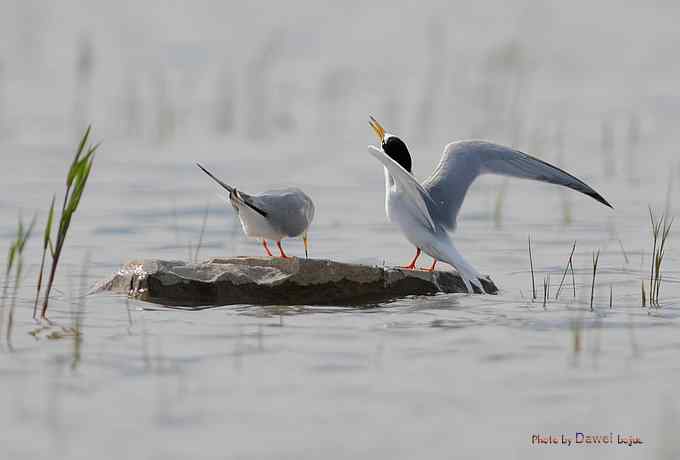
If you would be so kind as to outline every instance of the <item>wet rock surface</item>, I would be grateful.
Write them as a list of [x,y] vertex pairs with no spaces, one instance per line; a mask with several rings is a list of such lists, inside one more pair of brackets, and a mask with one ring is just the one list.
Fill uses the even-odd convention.
[[[467,292],[463,281],[456,272],[447,270],[431,272],[407,270],[395,267],[382,267],[336,262],[330,260],[293,258],[287,259],[263,257],[234,257],[230,258],[215,258],[199,263],[192,263],[151,259],[128,262],[110,279],[99,284],[94,292],[108,291],[126,294],[133,298],[156,303],[177,306],[216,306],[242,304],[267,305],[366,305],[394,300],[411,295],[434,295],[440,293],[456,293]],[[497,294],[497,286],[489,279],[480,279],[487,293]]]

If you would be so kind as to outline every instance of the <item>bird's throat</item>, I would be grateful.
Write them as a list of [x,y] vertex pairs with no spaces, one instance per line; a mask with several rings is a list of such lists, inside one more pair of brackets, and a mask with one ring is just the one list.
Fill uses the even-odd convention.
[[396,187],[395,182],[392,176],[389,172],[387,168],[384,168],[385,184],[385,211],[389,221],[391,220],[390,209],[390,203],[391,193],[395,191]]
[[392,189],[395,187],[395,182],[392,176],[386,167],[384,167],[385,185],[386,189],[386,193],[387,193]]

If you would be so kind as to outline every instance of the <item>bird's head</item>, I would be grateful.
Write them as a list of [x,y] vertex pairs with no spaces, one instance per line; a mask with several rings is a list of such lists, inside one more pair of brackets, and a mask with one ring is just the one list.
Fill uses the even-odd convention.
[[371,116],[369,123],[379,141],[384,152],[390,157],[404,168],[407,172],[412,173],[412,162],[410,154],[406,145],[401,139],[396,136],[386,132],[379,122]]

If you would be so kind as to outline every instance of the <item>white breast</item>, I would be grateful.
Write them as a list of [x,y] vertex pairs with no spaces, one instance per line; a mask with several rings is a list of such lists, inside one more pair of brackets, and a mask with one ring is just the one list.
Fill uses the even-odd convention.
[[244,233],[250,237],[261,238],[271,240],[281,240],[284,236],[281,232],[275,229],[266,218],[249,207],[237,205],[239,212],[239,218],[241,222]]
[[423,224],[419,218],[420,214],[417,204],[406,195],[400,191],[391,176],[387,171],[385,171],[386,197],[385,205],[387,215],[389,220],[397,225],[410,243],[423,250],[427,250],[432,247],[432,243],[437,238],[428,227]]

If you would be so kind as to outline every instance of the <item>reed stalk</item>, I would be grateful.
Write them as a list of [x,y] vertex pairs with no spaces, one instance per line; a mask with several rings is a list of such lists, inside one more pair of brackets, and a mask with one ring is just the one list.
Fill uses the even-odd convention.
[[530,263],[531,276],[532,286],[532,299],[535,300],[537,299],[536,292],[535,281],[534,272],[533,261],[530,236],[528,238],[528,247]]
[[[66,178],[66,186],[57,233],[56,242],[53,246],[50,233],[52,223],[50,217],[46,226],[47,245],[50,245],[52,260],[40,315],[40,319],[46,319],[50,293],[52,289],[60,259],[72,219],[79,205],[89,177],[94,159],[94,155],[100,144],[89,145],[86,150],[91,130],[89,125],[80,142]],[[42,279],[42,269],[38,277]]]
[[562,287],[566,277],[568,269],[572,264],[572,260],[575,249],[576,243],[576,241],[574,241],[567,264],[566,264],[558,289],[556,293],[555,300],[557,300]]
[[596,276],[597,269],[599,261],[600,251],[599,249],[596,253],[593,253],[592,264],[593,262],[593,274],[591,287],[590,308],[593,312],[594,291]]

